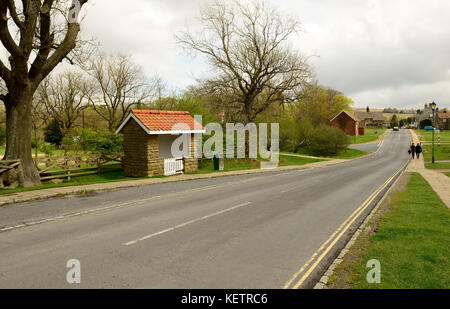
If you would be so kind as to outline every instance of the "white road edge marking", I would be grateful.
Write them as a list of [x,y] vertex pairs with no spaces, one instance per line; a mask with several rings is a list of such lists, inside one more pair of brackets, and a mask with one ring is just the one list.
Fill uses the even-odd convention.
[[189,221],[172,227],[140,238],[123,244],[123,245],[128,246],[136,244],[138,242],[150,239],[151,238],[173,231],[194,223],[205,220],[212,217],[241,208],[247,206],[251,204],[251,202],[247,202],[224,210],[219,211],[215,213],[208,215],[195,219]]
[[377,151],[375,152],[376,154],[380,151],[382,146],[383,146],[384,142],[384,140],[383,140],[379,143]]

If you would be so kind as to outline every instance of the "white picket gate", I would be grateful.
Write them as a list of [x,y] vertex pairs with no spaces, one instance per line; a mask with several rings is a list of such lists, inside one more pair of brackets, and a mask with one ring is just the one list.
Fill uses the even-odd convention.
[[164,174],[165,176],[169,176],[178,174],[182,174],[184,170],[183,159],[184,158],[172,158],[168,159],[164,159]]

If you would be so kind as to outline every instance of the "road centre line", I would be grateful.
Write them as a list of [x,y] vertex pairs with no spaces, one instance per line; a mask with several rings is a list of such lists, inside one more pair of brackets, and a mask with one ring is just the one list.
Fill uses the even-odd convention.
[[251,204],[251,202],[247,202],[242,204],[241,204],[230,208],[219,211],[215,213],[191,220],[186,222],[166,229],[137,239],[123,244],[123,245],[128,246],[133,245],[141,241],[147,240],[156,236],[157,236],[176,230],[186,226],[197,222],[206,220],[212,217],[213,217],[241,208],[247,206]]
[[369,197],[360,207],[353,212],[329,238],[311,257],[302,268],[293,275],[291,279],[287,282],[283,288],[285,289],[289,288],[292,284],[314,260],[320,253],[333,239],[341,230],[345,225],[345,227],[342,231],[334,240],[311,267],[294,287],[294,289],[298,288],[307,278],[317,266],[320,262],[331,249],[344,234],[353,223],[365,210],[372,202],[376,198],[380,192],[384,190],[389,184],[404,168],[403,166],[380,187],[373,193]]

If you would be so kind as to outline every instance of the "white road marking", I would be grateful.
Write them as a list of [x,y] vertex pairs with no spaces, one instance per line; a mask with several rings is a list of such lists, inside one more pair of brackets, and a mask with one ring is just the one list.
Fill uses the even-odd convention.
[[382,146],[383,146],[384,142],[384,140],[382,140],[379,144],[378,148],[376,152],[377,153],[380,151]]
[[123,244],[126,246],[128,246],[136,244],[138,242],[150,239],[151,238],[173,231],[194,223],[208,219],[215,216],[241,208],[247,206],[251,204],[251,202],[247,202],[224,210],[219,211],[215,213],[208,215],[195,219],[189,221],[169,228],[137,239]]

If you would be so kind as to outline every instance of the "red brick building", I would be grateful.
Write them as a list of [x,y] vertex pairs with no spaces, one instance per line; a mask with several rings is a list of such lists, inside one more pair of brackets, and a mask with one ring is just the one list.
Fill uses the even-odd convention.
[[352,136],[358,136],[359,134],[359,121],[357,118],[346,111],[343,110],[331,120],[331,125],[334,127],[342,129],[347,135]]

